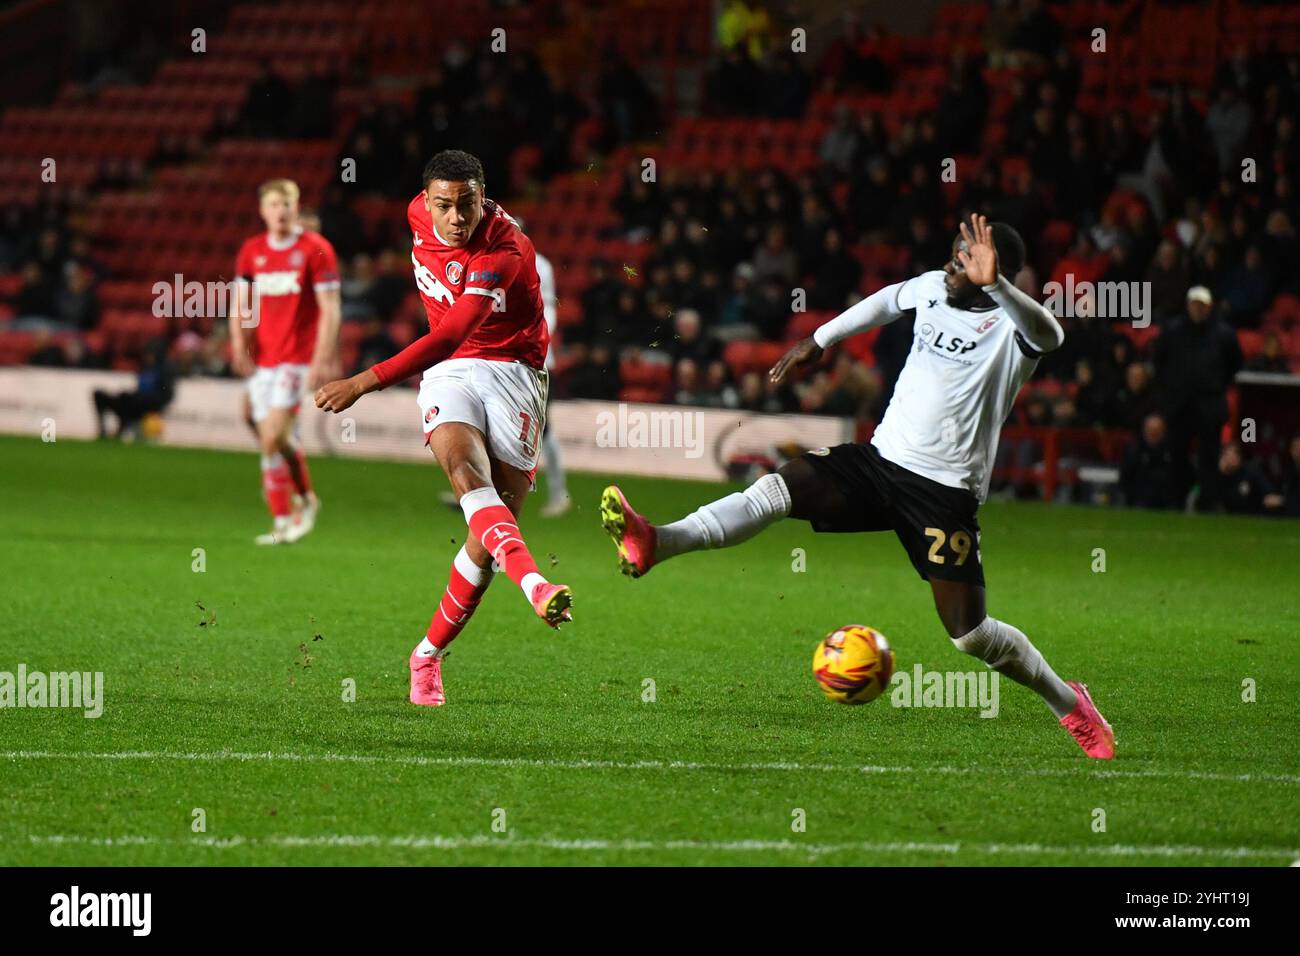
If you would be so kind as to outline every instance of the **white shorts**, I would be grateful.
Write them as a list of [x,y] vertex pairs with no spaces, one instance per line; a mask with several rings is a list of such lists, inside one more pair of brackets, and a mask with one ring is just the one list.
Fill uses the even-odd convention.
[[293,364],[285,363],[270,367],[259,367],[247,381],[252,416],[255,422],[261,422],[272,409],[295,409],[301,402],[306,384],[309,366],[305,364]]
[[489,457],[534,475],[537,469],[540,445],[545,423],[549,378],[547,373],[520,363],[462,357],[442,362],[424,372],[418,397],[426,443],[437,426],[450,421],[472,425],[485,435]]

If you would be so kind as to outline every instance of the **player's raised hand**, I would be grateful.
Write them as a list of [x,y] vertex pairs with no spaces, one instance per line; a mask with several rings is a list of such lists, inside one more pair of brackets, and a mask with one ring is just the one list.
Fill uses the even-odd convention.
[[960,233],[966,244],[966,249],[958,251],[957,255],[968,279],[977,286],[989,285],[996,282],[998,273],[997,253],[993,243],[992,232],[984,215],[972,214],[969,229],[965,222],[960,222]]
[[778,385],[782,383],[791,370],[797,367],[820,360],[823,354],[823,349],[809,336],[795,345],[783,356],[769,372],[769,377],[771,382]]

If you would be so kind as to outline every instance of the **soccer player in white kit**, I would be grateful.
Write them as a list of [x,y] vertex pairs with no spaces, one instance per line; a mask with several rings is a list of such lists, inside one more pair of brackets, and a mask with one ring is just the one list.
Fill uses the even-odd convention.
[[617,545],[622,572],[637,578],[662,561],[687,552],[738,544],[784,516],[809,521],[816,532],[895,531],[921,577],[930,583],[939,617],[957,648],[980,659],[1001,674],[1036,691],[1090,758],[1113,759],[1115,736],[1082,683],[1062,681],[1020,629],[987,615],[976,511],[987,494],[1000,428],[1042,354],[1061,346],[1065,334],[1053,315],[1011,283],[1026,258],[1023,241],[1012,227],[972,215],[969,227],[963,222],[947,266],[876,291],[795,345],[769,373],[778,385],[795,367],[820,360],[825,348],[915,310],[914,343],[882,421],[869,444],[848,444],[808,452],[747,488],[705,506],[677,522],[656,526],[634,511],[616,485],[606,489],[601,501],[602,523]]

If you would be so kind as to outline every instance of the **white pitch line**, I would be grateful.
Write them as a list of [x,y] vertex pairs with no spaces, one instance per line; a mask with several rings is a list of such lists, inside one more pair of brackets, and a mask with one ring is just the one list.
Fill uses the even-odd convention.
[[982,775],[1122,779],[1174,779],[1253,783],[1300,784],[1300,775],[1275,773],[1225,773],[1190,770],[1119,770],[1080,763],[1079,768],[1027,768],[934,766],[920,767],[778,762],[732,763],[652,760],[628,761],[602,760],[566,760],[502,757],[343,754],[339,753],[130,751],[116,752],[0,751],[0,760],[56,760],[77,761],[140,760],[327,763],[388,764],[439,767],[529,767],[543,769],[661,771],[786,772],[847,773],[914,775]]
[[270,847],[281,848],[382,848],[428,850],[497,849],[501,850],[530,849],[585,852],[625,852],[676,851],[792,853],[816,856],[845,852],[886,853],[930,853],[954,856],[964,853],[995,855],[1123,857],[1186,857],[1239,859],[1295,859],[1295,848],[1215,847],[1192,845],[1136,845],[1114,844],[1067,846],[1032,843],[882,842],[801,843],[789,840],[734,840],[730,841],[573,838],[533,838],[443,835],[404,836],[324,834],[305,836],[159,838],[150,836],[90,837],[75,835],[31,835],[28,840],[35,845],[85,845],[102,847],[169,846],[221,849]]

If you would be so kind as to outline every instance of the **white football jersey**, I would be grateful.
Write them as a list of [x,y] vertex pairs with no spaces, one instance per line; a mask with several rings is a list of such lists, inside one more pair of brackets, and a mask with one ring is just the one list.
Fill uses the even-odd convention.
[[871,441],[884,458],[939,483],[968,490],[982,502],[987,494],[1000,432],[1020,388],[1031,375],[1040,356],[1021,336],[1005,310],[998,306],[984,311],[968,311],[947,306],[943,271],[931,271],[890,287],[897,312],[916,309],[913,344],[884,416]]

